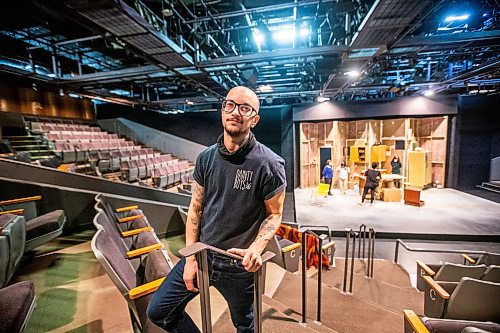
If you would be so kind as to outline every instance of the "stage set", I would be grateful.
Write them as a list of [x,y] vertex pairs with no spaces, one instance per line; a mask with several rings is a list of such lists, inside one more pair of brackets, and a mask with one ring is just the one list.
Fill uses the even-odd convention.
[[[500,204],[445,187],[447,154],[448,116],[386,119],[380,120],[327,121],[311,123],[303,122],[299,124],[300,188],[295,190],[296,217],[299,224],[326,225],[338,233],[348,227],[357,229],[361,223],[373,228],[378,232],[394,235],[417,234],[431,238],[435,235],[460,235],[466,237],[477,235],[492,237],[500,234]],[[370,206],[369,193],[363,206],[358,206],[365,182],[364,172],[375,162],[383,177],[375,194],[374,206]],[[331,160],[334,173],[331,196],[319,191],[322,171],[327,160]],[[343,161],[349,166],[348,189],[344,195],[340,190],[337,168]],[[392,174],[391,161],[396,154],[401,161],[400,174]]]

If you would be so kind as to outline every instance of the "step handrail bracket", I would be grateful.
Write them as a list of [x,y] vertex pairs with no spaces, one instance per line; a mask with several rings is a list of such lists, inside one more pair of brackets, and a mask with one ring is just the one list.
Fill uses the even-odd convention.
[[[221,249],[199,242],[197,242],[180,250],[179,253],[184,256],[188,256],[195,255],[198,265],[198,283],[200,295],[202,326],[202,333],[212,333],[209,285],[208,260],[207,251],[211,251],[237,260],[242,260],[243,258],[237,255],[231,254]],[[262,295],[264,291],[264,276],[266,264],[275,254],[268,251],[261,255],[262,261],[262,267],[254,273],[254,333],[263,333],[262,322]]]
[[307,322],[306,320],[307,314],[307,305],[306,296],[307,292],[306,287],[307,256],[306,244],[308,243],[306,241],[307,235],[310,235],[318,240],[318,246],[317,250],[318,256],[318,261],[317,298],[317,312],[316,323],[319,324],[321,323],[321,312],[322,278],[322,250],[323,242],[328,236],[331,242],[330,232],[328,230],[328,235],[319,235],[310,229],[319,227],[317,226],[302,226],[297,230],[301,234],[302,240],[302,267],[301,271],[302,275],[302,315],[301,324],[306,326]]

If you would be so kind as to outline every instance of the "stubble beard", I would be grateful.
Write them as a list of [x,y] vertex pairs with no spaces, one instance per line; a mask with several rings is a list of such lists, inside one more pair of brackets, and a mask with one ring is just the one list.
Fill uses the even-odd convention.
[[246,132],[243,128],[239,128],[233,129],[226,125],[224,128],[226,133],[231,137],[233,138],[237,138],[242,136],[246,136],[247,135],[249,130],[246,130]]

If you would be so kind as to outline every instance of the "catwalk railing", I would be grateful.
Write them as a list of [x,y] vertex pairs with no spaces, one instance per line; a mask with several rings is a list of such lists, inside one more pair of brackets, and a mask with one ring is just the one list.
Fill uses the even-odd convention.
[[[349,260],[350,260],[349,285],[349,289],[348,293],[352,294],[354,273],[354,265],[356,249],[356,238],[359,238],[358,259],[364,260],[365,256],[366,240],[368,240],[367,267],[365,274],[367,278],[373,278],[374,257],[375,239],[376,234],[373,228],[368,228],[368,236],[367,238],[366,225],[362,224],[359,227],[359,232],[354,231],[352,228],[346,228],[346,239],[345,262],[343,282],[343,292],[347,294]],[[349,250],[351,246],[351,240],[352,242],[351,258],[349,259]]]
[[400,239],[397,239],[396,241],[394,259],[394,263],[398,264],[399,250],[400,245],[405,249],[410,252],[417,252],[438,253],[442,253],[463,254],[473,254],[486,255],[492,253],[487,251],[465,250],[440,249],[418,248],[414,248],[410,247]]
[[[180,250],[179,253],[184,256],[188,256],[195,255],[198,266],[198,285],[200,294],[202,329],[202,333],[212,333],[211,312],[209,285],[208,261],[207,251],[211,251],[237,260],[243,260],[240,256],[231,254],[225,251],[200,242],[198,242]],[[254,273],[254,333],[263,333],[262,324],[262,295],[264,291],[265,278],[264,278],[266,263],[276,254],[269,252],[262,254],[262,267]]]
[[[322,253],[323,241],[331,235],[318,235],[313,231],[309,229],[310,227],[303,226],[297,231],[301,233],[302,241],[302,271],[301,269],[302,277],[302,316],[301,323],[306,325],[307,309],[307,302],[306,298],[307,290],[307,278],[306,274],[307,268],[307,243],[306,239],[308,234],[318,240],[318,246],[317,250],[318,256],[318,262],[317,297],[317,315],[316,320],[319,324],[321,321],[321,305],[322,283]],[[320,226],[310,226],[316,229]]]

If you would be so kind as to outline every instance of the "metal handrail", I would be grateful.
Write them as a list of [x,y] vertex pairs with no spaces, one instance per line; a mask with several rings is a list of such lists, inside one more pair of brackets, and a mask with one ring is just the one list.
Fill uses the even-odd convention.
[[[358,249],[358,259],[365,259],[365,248],[366,234],[366,230],[367,226],[365,224],[361,224],[359,227],[359,231],[360,243]],[[362,254],[363,254],[361,258],[361,244],[363,249]],[[362,245],[361,242],[361,237],[362,239]]]
[[354,270],[355,248],[357,234],[354,232],[352,228],[347,228],[345,229],[346,233],[346,240],[345,263],[344,275],[343,288],[343,292],[346,293],[347,285],[347,274],[349,258],[348,256],[349,254],[349,245],[351,237],[352,236],[353,243],[352,250],[351,261],[350,284],[349,289],[349,293],[352,293],[353,278]]
[[316,229],[326,229],[328,234],[328,241],[330,242],[332,241],[331,230],[329,226],[323,225],[304,225],[300,224],[300,228],[302,228],[303,227],[309,229],[307,230]]
[[366,276],[369,278],[373,278],[374,266],[374,257],[375,237],[376,233],[374,229],[373,228],[369,228],[369,233],[368,238],[369,236],[368,249],[368,255],[367,272]]
[[321,321],[321,305],[322,283],[322,247],[323,241],[327,236],[323,235],[319,235],[305,226],[303,226],[297,230],[302,236],[302,301],[302,316],[301,323],[306,324],[307,311],[306,292],[307,294],[306,286],[307,252],[306,248],[307,244],[306,239],[308,234],[318,239],[318,268],[317,305],[317,316],[316,320],[319,324]]
[[398,264],[399,247],[400,243],[407,251],[413,252],[417,252],[438,253],[449,253],[464,254],[462,253],[469,254],[491,254],[492,252],[485,251],[469,250],[461,250],[439,249],[435,249],[415,248],[411,248],[400,239],[397,239],[396,242],[395,250],[394,263]]
[[[207,252],[208,250],[228,257],[233,259],[242,260],[243,258],[237,255],[231,254],[225,251],[200,242],[198,242],[180,250],[179,253],[184,256],[188,256],[195,255],[198,265],[198,285],[200,294],[202,321],[202,333],[211,333],[212,331],[209,287],[208,261]],[[254,329],[255,333],[263,333],[262,324],[262,297],[265,282],[263,278],[263,273],[265,269],[265,265],[275,254],[268,251],[261,256],[262,260],[262,267],[254,273]]]

